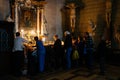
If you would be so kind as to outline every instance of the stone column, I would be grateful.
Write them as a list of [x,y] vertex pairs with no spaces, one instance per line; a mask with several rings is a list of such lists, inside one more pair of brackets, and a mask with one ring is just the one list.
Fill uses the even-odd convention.
[[107,27],[109,28],[110,27],[111,17],[112,4],[110,0],[107,0],[106,3],[106,17]]
[[44,21],[43,20],[44,16],[43,12],[44,10],[45,9],[41,8],[41,35],[44,35]]
[[[39,7],[37,7],[37,36],[44,35],[44,24],[43,17],[44,17],[43,13],[44,9]],[[41,22],[40,23],[40,21],[41,21]]]
[[111,0],[106,0],[106,22],[107,26],[106,31],[106,39],[109,40],[110,40],[111,33],[110,30],[111,18],[112,5]]
[[18,32],[18,15],[19,17],[18,12],[18,4],[19,3],[15,2],[15,27],[14,32]]
[[39,25],[40,17],[40,10],[38,6],[37,9],[37,35],[39,38],[40,34],[40,23]]

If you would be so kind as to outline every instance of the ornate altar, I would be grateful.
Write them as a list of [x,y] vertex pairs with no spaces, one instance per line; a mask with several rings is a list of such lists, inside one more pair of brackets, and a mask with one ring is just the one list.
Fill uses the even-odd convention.
[[44,23],[43,19],[44,15],[43,14],[44,10],[44,6],[46,3],[46,1],[44,0],[38,0],[40,1],[36,0],[15,0],[14,4],[12,6],[12,18],[14,19],[15,23],[15,27],[14,32],[19,32],[17,31],[21,32],[21,36],[25,38],[30,41],[33,39],[33,36],[39,36],[44,34],[43,27],[44,29]]

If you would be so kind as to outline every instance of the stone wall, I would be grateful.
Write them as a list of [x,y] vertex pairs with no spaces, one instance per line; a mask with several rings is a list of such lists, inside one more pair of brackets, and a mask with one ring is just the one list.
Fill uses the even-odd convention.
[[62,29],[61,22],[62,24],[61,19],[61,9],[63,6],[64,0],[46,0],[47,2],[45,9],[45,15],[47,22],[47,28],[49,35],[48,33],[48,38],[49,40],[53,40],[53,36],[54,34],[58,34],[59,37],[62,38],[62,33],[63,35]]
[[[95,41],[97,41],[96,38],[97,40],[96,36],[97,37],[100,35],[104,34],[104,28],[106,27],[105,24],[105,0],[83,0],[83,8],[80,9],[80,17],[79,24],[80,22],[79,27],[80,34],[81,33],[86,32],[86,31],[90,32],[93,37]],[[90,24],[90,20],[92,20],[93,23],[96,27],[95,31],[93,31]]]

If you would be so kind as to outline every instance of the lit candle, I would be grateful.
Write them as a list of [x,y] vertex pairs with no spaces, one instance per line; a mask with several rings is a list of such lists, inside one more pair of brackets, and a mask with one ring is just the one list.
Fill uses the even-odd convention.
[[21,29],[21,34],[22,38],[24,35],[24,31],[25,30]]

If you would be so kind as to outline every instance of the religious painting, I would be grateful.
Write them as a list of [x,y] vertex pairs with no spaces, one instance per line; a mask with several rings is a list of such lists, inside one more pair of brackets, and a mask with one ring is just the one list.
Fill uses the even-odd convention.
[[37,24],[36,26],[37,22],[36,24],[37,20],[37,16],[36,18],[37,14],[35,10],[36,9],[31,9],[21,8],[20,12],[19,21],[19,27],[21,31],[21,29],[28,30],[36,30]]

